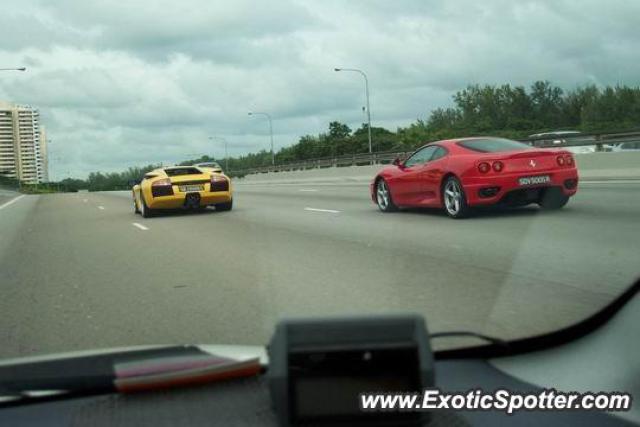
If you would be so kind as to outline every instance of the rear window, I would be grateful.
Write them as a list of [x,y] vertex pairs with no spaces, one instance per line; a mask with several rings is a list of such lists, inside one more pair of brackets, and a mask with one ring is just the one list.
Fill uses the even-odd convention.
[[516,141],[500,138],[479,138],[475,139],[471,139],[458,142],[458,145],[473,151],[487,153],[511,151],[526,149],[531,149],[529,145]]
[[193,167],[187,167],[183,168],[179,168],[165,169],[165,173],[170,177],[185,175],[199,174],[203,173],[198,169]]

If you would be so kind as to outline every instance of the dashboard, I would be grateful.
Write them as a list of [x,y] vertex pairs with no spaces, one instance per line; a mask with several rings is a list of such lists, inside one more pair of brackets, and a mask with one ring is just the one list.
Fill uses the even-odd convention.
[[[542,350],[510,356],[487,358],[460,357],[461,353],[437,353],[433,368],[435,372],[435,385],[442,391],[458,392],[478,388],[485,390],[506,389],[522,392],[539,392],[546,388],[568,391],[627,391],[633,396],[640,396],[640,343],[634,338],[640,336],[640,299],[635,291],[603,325],[579,338],[565,344]],[[31,426],[35,425],[66,426],[213,426],[279,426],[271,401],[267,377],[263,371],[261,375],[194,387],[130,394],[106,394],[51,400],[0,408],[0,426]],[[640,413],[637,403],[630,411],[613,413],[590,411],[522,411],[509,415],[496,411],[433,411],[428,426],[526,426],[530,425],[561,426],[623,426],[640,425]]]

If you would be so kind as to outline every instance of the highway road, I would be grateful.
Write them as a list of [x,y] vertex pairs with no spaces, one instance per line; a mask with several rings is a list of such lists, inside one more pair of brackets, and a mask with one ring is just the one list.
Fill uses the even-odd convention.
[[431,330],[472,330],[510,339],[563,327],[597,310],[626,288],[640,273],[638,246],[640,239],[640,182],[583,183],[577,196],[560,212],[544,212],[535,207],[503,211],[490,209],[465,220],[453,221],[437,210],[415,210],[383,215],[370,201],[364,184],[238,185],[233,212],[178,213],[147,219],[133,214],[129,192],[57,194],[25,197],[0,200],[0,358],[104,347],[167,343],[266,344],[277,319],[284,316],[405,312],[424,313]]
[[11,203],[12,199],[16,198],[19,194],[13,191],[5,190],[0,187],[0,206],[4,205],[6,203]]

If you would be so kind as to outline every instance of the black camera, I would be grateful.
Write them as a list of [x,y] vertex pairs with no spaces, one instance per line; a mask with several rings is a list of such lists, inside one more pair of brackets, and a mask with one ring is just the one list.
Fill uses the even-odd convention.
[[361,399],[364,393],[418,393],[434,384],[433,358],[424,319],[418,315],[285,320],[279,323],[269,346],[269,367],[267,373],[273,405],[282,426],[292,426],[304,424],[335,426],[341,425],[412,426],[422,425],[427,420],[428,414],[424,412],[363,410]]

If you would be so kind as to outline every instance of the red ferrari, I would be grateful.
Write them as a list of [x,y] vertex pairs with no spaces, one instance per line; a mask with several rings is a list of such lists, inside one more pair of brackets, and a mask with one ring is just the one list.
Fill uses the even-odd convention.
[[381,170],[370,185],[372,199],[384,213],[403,207],[430,207],[443,208],[451,218],[461,218],[468,215],[472,207],[492,205],[520,206],[535,203],[546,209],[561,209],[577,191],[578,175],[574,159],[570,152],[556,149],[537,149],[516,141],[491,137],[475,137],[440,141],[427,144],[416,151],[404,161],[396,159],[393,164]]

